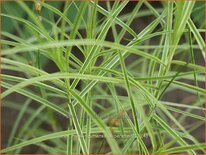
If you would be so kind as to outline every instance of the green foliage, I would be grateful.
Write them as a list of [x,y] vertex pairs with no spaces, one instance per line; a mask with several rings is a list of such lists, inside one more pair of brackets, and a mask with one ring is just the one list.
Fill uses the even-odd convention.
[[[135,2],[123,1],[106,2],[88,1],[76,2],[72,1],[60,2],[31,2],[17,1],[15,2],[2,2],[3,9],[1,13],[2,21],[2,43],[1,85],[3,89],[1,96],[3,109],[10,112],[14,111],[18,112],[9,135],[7,143],[0,152],[5,153],[24,153],[24,148],[36,144],[44,153],[57,154],[76,154],[103,153],[124,154],[128,153],[149,154],[184,153],[204,153],[205,143],[198,137],[194,135],[198,128],[203,128],[205,121],[203,105],[204,101],[205,89],[201,86],[205,81],[204,73],[206,68],[200,63],[205,61],[205,45],[202,35],[205,30],[203,13],[198,19],[196,15],[203,7],[204,2],[187,1],[175,2],[170,1],[161,3],[142,1]],[[186,94],[179,100],[175,102],[177,91]],[[12,97],[15,93],[23,103]],[[132,10],[126,10],[132,5]],[[100,135],[104,138],[94,138]],[[48,71],[53,68],[57,71]],[[44,124],[49,128],[43,128]],[[155,3],[160,7],[155,7]],[[147,19],[148,23],[143,23]]]

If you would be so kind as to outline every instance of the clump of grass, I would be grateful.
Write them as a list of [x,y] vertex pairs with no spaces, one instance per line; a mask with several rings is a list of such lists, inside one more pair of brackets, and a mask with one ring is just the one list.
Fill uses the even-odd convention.
[[[17,111],[16,119],[12,122],[12,127],[8,135],[3,135],[8,139],[3,146],[1,153],[32,153],[23,149],[36,146],[39,152],[55,154],[67,154],[112,153],[124,154],[128,153],[149,154],[190,153],[204,153],[205,146],[204,141],[194,133],[203,129],[205,118],[203,105],[205,90],[201,85],[205,80],[204,75],[205,67],[196,61],[205,61],[205,45],[201,34],[205,32],[204,22],[193,18],[197,10],[203,9],[204,2],[184,1],[153,2],[141,1],[136,2],[122,1],[107,2],[89,1],[75,2],[71,1],[61,2],[49,2],[45,1],[31,2],[15,1],[17,2],[2,2],[3,10],[1,14],[3,26],[2,31],[2,63],[1,84],[3,91],[1,95],[3,111],[8,112]],[[176,101],[178,93],[185,94]],[[125,12],[131,5],[133,10]],[[142,23],[147,17],[148,23]],[[3,25],[11,23],[13,27]],[[8,126],[4,123],[3,130]],[[154,7],[155,2],[160,7]],[[50,71],[53,67],[57,71]],[[3,122],[7,119],[3,116]],[[14,99],[14,95],[19,98]]]

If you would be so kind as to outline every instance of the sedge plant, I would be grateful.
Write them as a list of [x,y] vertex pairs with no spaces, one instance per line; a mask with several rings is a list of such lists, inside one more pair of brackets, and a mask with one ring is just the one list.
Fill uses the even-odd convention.
[[[204,17],[204,2],[188,1],[162,1],[158,2],[140,1],[131,2],[127,1],[100,2],[96,1],[45,1],[39,0],[30,2],[24,1],[2,2],[1,19],[2,23],[1,38],[1,85],[2,89],[1,98],[3,128],[3,147],[0,152],[16,154],[24,153],[75,154],[97,154],[101,153],[116,154],[157,154],[186,153],[190,154],[205,153],[204,132],[205,115],[204,100],[205,91],[204,86],[205,78],[204,74],[205,46],[203,36],[205,32]],[[13,119],[8,118],[8,113],[15,115]],[[5,128],[9,128],[8,133]]]

